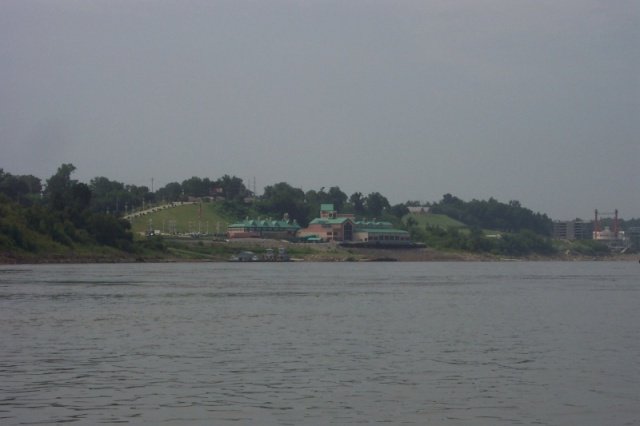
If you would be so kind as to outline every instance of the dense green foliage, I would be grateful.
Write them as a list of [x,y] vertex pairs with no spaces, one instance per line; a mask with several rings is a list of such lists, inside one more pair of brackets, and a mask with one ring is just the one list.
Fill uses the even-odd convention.
[[[491,253],[496,255],[521,256],[535,253],[545,255],[553,254],[554,250],[550,237],[553,230],[553,223],[547,216],[538,213],[534,214],[531,210],[524,208],[516,201],[510,201],[507,205],[492,198],[487,201],[474,200],[466,202],[450,194],[445,194],[440,202],[431,204],[429,216],[410,216],[406,219],[407,227],[412,234],[412,239],[425,242],[429,246],[443,250],[455,250]],[[493,230],[490,236],[483,229]]]
[[465,232],[455,228],[443,229],[439,227],[430,227],[424,228],[414,227],[410,229],[413,240],[425,242],[428,246],[441,250],[454,250],[484,253],[490,253],[495,255],[522,256],[535,253],[545,255],[553,254],[554,250],[550,238],[539,235],[530,230],[522,230],[516,233],[508,233],[487,237],[480,228],[474,227]]
[[309,212],[309,207],[305,202],[305,195],[301,188],[295,188],[285,182],[281,182],[272,186],[267,186],[264,190],[264,195],[256,206],[257,211],[265,216],[270,216],[274,219],[280,220],[287,214],[291,219],[295,219],[305,225]]
[[[71,175],[76,168],[70,164],[63,164],[47,182],[43,197],[34,200],[33,195],[26,204],[23,199],[11,199],[6,193],[0,195],[0,248],[7,250],[21,250],[35,252],[66,247],[71,248],[77,245],[100,245],[109,246],[128,251],[132,249],[132,236],[129,223],[112,215],[94,212],[90,209],[92,194],[89,186],[71,179]],[[6,184],[6,180],[20,181],[25,179],[15,178],[3,174],[2,184]],[[38,187],[37,182],[33,182],[33,187]]]
[[208,178],[192,177],[180,183],[176,182],[169,183],[155,192],[154,196],[155,200],[167,202],[185,201],[190,197],[221,197],[230,200],[240,197],[244,198],[253,195],[245,186],[241,178],[226,175],[214,181]]
[[499,202],[491,197],[488,201],[473,200],[466,202],[450,194],[445,194],[440,202],[431,205],[431,212],[444,214],[469,226],[511,232],[519,232],[523,230],[529,230],[541,235],[551,236],[553,232],[553,222],[546,214],[534,213],[530,210],[521,206],[518,201],[511,201],[507,204]]
[[589,240],[578,240],[573,243],[571,247],[571,251],[578,254],[588,256],[598,256],[605,255],[610,253],[610,248],[604,243],[599,241]]
[[4,172],[4,170],[0,168],[0,194],[3,194],[10,199],[22,205],[30,205],[39,200],[42,189],[42,185],[40,179],[31,175],[25,175],[19,176]]
[[[84,245],[107,246],[128,251],[134,251],[131,223],[120,217],[151,207],[193,200],[216,201],[204,202],[208,233],[224,232],[226,224],[247,217],[255,218],[294,219],[303,227],[318,216],[322,204],[332,204],[338,212],[354,214],[357,220],[374,220],[391,222],[393,226],[411,231],[413,240],[441,250],[457,250],[519,256],[532,253],[549,254],[554,251],[550,240],[554,223],[544,214],[534,213],[516,201],[502,203],[492,198],[486,201],[473,200],[466,202],[450,194],[445,194],[441,201],[427,205],[430,211],[428,216],[410,215],[408,208],[423,205],[415,200],[393,206],[379,191],[365,195],[358,191],[349,196],[336,186],[326,189],[304,191],[285,182],[267,186],[259,198],[238,177],[225,175],[216,180],[194,176],[179,183],[172,182],[154,191],[145,186],[129,185],[100,176],[93,178],[87,185],[71,178],[76,168],[71,164],[64,164],[43,184],[38,177],[30,175],[13,175],[0,168],[0,249],[36,252],[44,250],[68,249]],[[581,254],[602,254],[608,250],[605,245],[594,242],[578,242],[571,250]],[[191,232],[198,230],[193,225],[202,211],[194,205],[181,212],[185,217],[179,220],[191,224]],[[139,250],[167,250],[162,240],[148,240]],[[142,232],[151,226],[148,218],[141,216],[132,220],[137,232]],[[171,220],[175,228],[175,213],[160,211],[155,228]],[[640,219],[620,220],[620,229],[631,226],[640,226]]]

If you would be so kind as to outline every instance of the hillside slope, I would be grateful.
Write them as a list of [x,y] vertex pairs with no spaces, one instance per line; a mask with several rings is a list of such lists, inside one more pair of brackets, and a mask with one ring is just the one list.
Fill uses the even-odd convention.
[[411,218],[421,227],[426,227],[427,225],[431,227],[438,227],[446,230],[451,228],[458,229],[468,227],[465,224],[449,217],[443,214],[409,214],[403,217],[403,221],[406,223],[409,218]]
[[165,234],[190,234],[194,233],[226,235],[226,231],[227,225],[235,221],[223,213],[218,203],[177,203],[172,206],[169,205],[148,210],[146,213],[134,215],[130,218],[133,232],[138,235],[147,233],[150,229],[156,233]]

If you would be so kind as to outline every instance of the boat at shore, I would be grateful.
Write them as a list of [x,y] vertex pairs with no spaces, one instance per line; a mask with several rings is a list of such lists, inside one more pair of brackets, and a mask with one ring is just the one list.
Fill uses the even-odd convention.
[[235,255],[228,259],[229,262],[257,262],[261,260],[259,257],[252,252],[248,251],[244,251]]
[[395,242],[373,241],[366,242],[362,241],[352,242],[354,241],[344,241],[339,243],[341,247],[350,248],[373,248],[396,249],[415,249],[426,248],[426,243],[419,243],[408,241]]
[[268,248],[263,256],[258,256],[254,253],[249,251],[244,251],[237,254],[228,259],[229,262],[288,262],[292,260],[289,255],[283,247],[279,247],[277,254],[272,248]]

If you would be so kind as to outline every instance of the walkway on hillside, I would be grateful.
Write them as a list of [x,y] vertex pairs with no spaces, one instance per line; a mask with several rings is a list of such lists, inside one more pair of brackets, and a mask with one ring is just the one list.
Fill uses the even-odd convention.
[[129,220],[138,217],[143,216],[150,213],[167,209],[172,208],[179,206],[193,204],[197,204],[200,202],[180,202],[178,203],[167,204],[160,206],[158,206],[143,210],[132,213],[128,215],[123,216],[124,219]]

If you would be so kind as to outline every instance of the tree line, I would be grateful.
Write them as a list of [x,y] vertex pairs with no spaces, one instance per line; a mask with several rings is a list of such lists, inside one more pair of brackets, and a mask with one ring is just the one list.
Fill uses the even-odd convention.
[[493,198],[486,200],[473,200],[466,202],[450,194],[445,194],[440,202],[432,204],[430,208],[430,212],[443,214],[464,223],[470,227],[476,227],[507,232],[519,232],[526,229],[541,235],[549,236],[553,235],[553,222],[546,214],[536,213],[524,207],[517,200],[512,200],[507,203],[502,203]]
[[43,185],[39,178],[29,175],[15,176],[0,170],[0,249],[19,249],[34,252],[78,245],[92,245],[109,246],[122,250],[131,251],[133,238],[129,222],[107,213],[92,210],[91,205],[93,194],[90,186],[70,178],[76,167],[71,164],[63,164]]
[[[385,196],[376,191],[366,195],[360,192],[348,195],[337,186],[306,191],[283,182],[265,187],[263,195],[258,197],[246,186],[240,177],[225,175],[215,180],[208,178],[192,177],[181,182],[172,182],[154,191],[145,186],[130,185],[100,176],[91,179],[87,185],[71,178],[76,169],[72,164],[62,164],[57,172],[44,182],[32,175],[13,175],[0,168],[0,195],[2,203],[1,245],[23,247],[31,239],[21,237],[30,232],[50,237],[54,242],[69,246],[75,243],[83,243],[107,245],[128,250],[132,241],[129,223],[118,219],[126,214],[159,204],[186,201],[190,199],[217,199],[229,221],[258,217],[280,219],[286,215],[304,227],[318,216],[321,204],[332,204],[338,212],[354,214],[358,220],[391,222],[396,227],[410,231],[415,241],[423,241],[436,247],[476,251],[490,251],[510,244],[506,251],[521,252],[527,247],[535,247],[539,251],[546,251],[550,248],[538,239],[550,237],[553,231],[553,221],[545,214],[535,213],[514,200],[504,203],[494,199],[465,201],[446,193],[440,201],[424,204],[433,213],[444,214],[467,225],[468,231],[427,227],[420,229],[415,221],[406,218],[410,207],[423,204],[413,200],[392,206]],[[482,229],[497,230],[513,234],[497,242],[491,242],[482,234]]]
[[71,247],[75,244],[94,244],[111,246],[129,251],[133,240],[128,221],[121,220],[124,215],[159,204],[180,202],[192,199],[218,199],[230,222],[243,218],[260,216],[280,219],[286,215],[304,227],[318,214],[321,204],[332,204],[339,211],[381,220],[385,217],[399,219],[408,212],[405,205],[391,206],[387,198],[376,192],[364,196],[358,192],[349,197],[338,187],[333,187],[326,191],[322,188],[305,192],[284,182],[267,186],[262,196],[256,197],[238,177],[225,175],[215,180],[195,176],[180,182],[172,182],[152,192],[147,186],[130,185],[100,176],[91,179],[88,184],[71,178],[77,168],[72,164],[62,164],[54,175],[44,181],[33,175],[16,175],[0,170],[0,247],[36,251],[41,248],[50,248],[51,244]]

